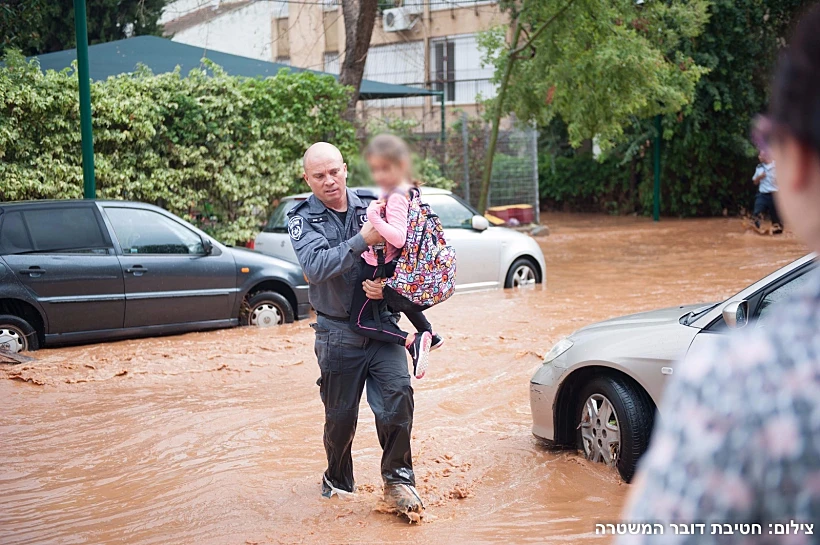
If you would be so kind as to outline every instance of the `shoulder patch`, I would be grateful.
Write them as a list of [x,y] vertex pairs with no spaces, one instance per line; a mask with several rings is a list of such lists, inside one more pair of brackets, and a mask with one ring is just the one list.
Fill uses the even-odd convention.
[[290,235],[292,239],[298,241],[302,237],[303,233],[303,217],[296,215],[293,216],[288,219],[288,230]]

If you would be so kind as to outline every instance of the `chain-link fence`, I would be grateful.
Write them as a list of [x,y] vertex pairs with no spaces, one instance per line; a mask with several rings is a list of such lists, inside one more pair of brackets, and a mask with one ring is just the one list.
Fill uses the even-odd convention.
[[[474,206],[478,205],[490,136],[490,126],[480,118],[471,118],[466,115],[447,129],[445,142],[441,141],[440,133],[427,133],[418,135],[415,146],[422,158],[432,158],[441,166],[442,174],[457,183],[453,191]],[[539,223],[537,131],[533,128],[521,128],[514,126],[500,131],[494,157],[488,202],[488,207],[511,205],[532,205],[534,213],[534,222]]]

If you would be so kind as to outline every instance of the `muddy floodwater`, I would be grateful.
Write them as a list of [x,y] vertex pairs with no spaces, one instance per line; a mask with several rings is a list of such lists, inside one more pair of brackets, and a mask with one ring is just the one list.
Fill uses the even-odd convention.
[[34,364],[1,367],[0,406],[0,543],[258,544],[267,543],[605,543],[609,538],[595,537],[595,523],[616,520],[629,488],[611,469],[589,463],[573,452],[549,452],[531,435],[528,381],[552,343],[585,324],[617,315],[678,304],[721,300],[806,252],[789,233],[775,238],[744,231],[738,219],[650,221],[641,218],[547,215],[551,235],[539,238],[549,268],[544,288],[459,295],[428,314],[447,344],[433,356],[426,379],[414,382],[416,406],[413,449],[419,490],[428,505],[426,522],[412,527],[395,516],[375,511],[381,488],[378,466],[380,455],[372,414],[363,399],[353,461],[360,491],[354,499],[322,500],[319,494],[324,458],[322,443],[323,411],[315,383],[318,373],[308,320],[271,330],[234,329],[208,333],[43,350]]

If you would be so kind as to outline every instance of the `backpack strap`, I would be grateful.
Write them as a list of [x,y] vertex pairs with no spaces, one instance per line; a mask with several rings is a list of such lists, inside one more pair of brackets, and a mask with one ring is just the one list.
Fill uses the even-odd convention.
[[[375,250],[377,257],[377,266],[375,276],[377,278],[385,278],[385,260],[384,243],[373,246],[374,251]],[[381,321],[380,306],[380,301],[374,299],[370,301],[375,322],[379,331],[383,331],[383,326]]]

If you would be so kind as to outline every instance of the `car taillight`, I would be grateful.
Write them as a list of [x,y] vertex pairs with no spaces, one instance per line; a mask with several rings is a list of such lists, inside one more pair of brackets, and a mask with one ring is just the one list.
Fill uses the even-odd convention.
[[246,248],[251,249],[251,250],[255,249],[255,239],[254,241],[253,239],[245,243]]

